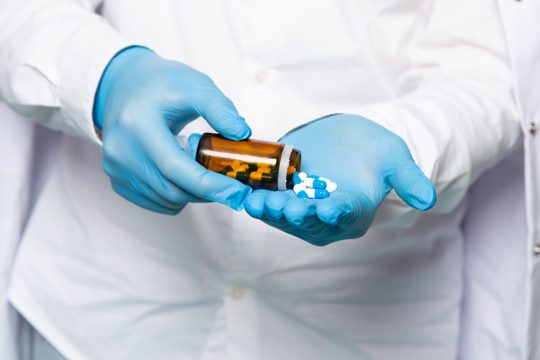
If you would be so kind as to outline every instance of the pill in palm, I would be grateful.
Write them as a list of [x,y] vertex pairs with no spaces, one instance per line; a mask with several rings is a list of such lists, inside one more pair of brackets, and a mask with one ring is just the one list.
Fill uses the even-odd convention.
[[322,199],[326,198],[330,196],[329,192],[323,189],[304,188],[297,193],[296,192],[297,197],[307,199]]
[[293,175],[293,181],[294,185],[293,190],[297,197],[307,199],[323,199],[329,197],[331,192],[335,191],[337,188],[337,184],[326,178],[320,177],[316,175],[309,175],[309,176],[305,173],[298,173]]
[[306,188],[305,184],[301,183],[297,183],[299,184],[294,185],[293,190],[296,193],[294,194],[298,194],[300,192],[305,190]]
[[293,183],[294,185],[301,184],[303,180],[300,178],[299,173],[295,172],[293,175]]
[[335,192],[333,191],[337,190],[337,184],[334,182],[329,182],[328,184],[327,182],[326,190],[330,193]]
[[332,182],[331,181],[325,178],[320,177],[316,176],[309,176],[304,180],[304,184],[308,187],[318,189],[327,189],[328,185]]
[[299,198],[308,199],[313,198],[311,197],[310,197],[307,190],[308,190],[307,188],[303,190],[298,193],[297,195]]

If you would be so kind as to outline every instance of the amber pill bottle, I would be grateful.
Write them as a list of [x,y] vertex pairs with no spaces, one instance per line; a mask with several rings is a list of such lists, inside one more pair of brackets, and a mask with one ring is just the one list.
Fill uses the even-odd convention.
[[208,169],[236,179],[255,189],[284,190],[293,188],[293,173],[300,172],[301,160],[301,153],[292,146],[278,143],[254,140],[231,141],[217,134],[205,133],[201,137],[196,154],[196,161]]

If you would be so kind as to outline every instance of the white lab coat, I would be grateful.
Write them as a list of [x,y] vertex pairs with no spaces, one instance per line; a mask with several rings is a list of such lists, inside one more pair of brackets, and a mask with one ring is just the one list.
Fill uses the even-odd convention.
[[[392,1],[345,1],[315,4],[309,1],[246,2],[180,1],[175,2],[50,0],[0,3],[0,95],[14,107],[43,124],[87,139],[64,135],[26,229],[11,279],[9,296],[12,303],[62,353],[72,359],[169,358],[234,359],[375,358],[454,359],[460,351],[457,339],[465,319],[461,319],[463,246],[462,220],[464,193],[476,176],[510,152],[519,141],[516,109],[511,92],[508,54],[497,6],[492,0],[477,0],[473,6],[466,0],[419,0],[408,4]],[[363,238],[317,249],[245,216],[216,205],[190,205],[176,218],[154,215],[130,205],[113,194],[100,165],[100,151],[91,118],[92,99],[102,70],[116,51],[133,44],[146,45],[167,57],[184,61],[211,75],[253,126],[255,138],[275,139],[294,126],[327,113],[348,112],[367,116],[399,134],[407,142],[421,168],[435,181],[441,201],[432,212],[420,216],[391,195],[379,211],[374,228]],[[205,129],[201,121],[185,131]],[[98,4],[105,19],[92,14]]]
[[0,102],[0,123],[4,129],[0,134],[0,153],[5,155],[4,163],[0,170],[0,314],[0,359],[27,359],[31,354],[32,328],[21,317],[8,301],[7,292],[11,271],[26,223],[36,199],[39,195],[46,180],[53,156],[56,141],[59,135],[30,121],[12,111],[4,104]]
[[29,340],[27,327],[16,311],[8,302],[6,295],[11,269],[23,230],[30,204],[33,148],[32,143],[35,125],[12,112],[4,104],[0,103],[0,124],[4,130],[0,132],[0,153],[4,155],[4,163],[0,170],[0,308],[0,357],[7,359],[16,359],[16,354],[24,355],[29,349]]
[[538,131],[540,115],[540,42],[536,36],[530,36],[536,32],[540,10],[540,3],[536,1],[513,1],[499,0],[511,54],[516,92],[523,135],[523,146],[511,157],[483,176],[471,190],[470,203],[464,226],[466,241],[465,251],[466,261],[465,293],[462,318],[474,320],[466,322],[462,332],[462,351],[464,359],[488,359],[533,360],[540,359],[540,176],[540,140]]

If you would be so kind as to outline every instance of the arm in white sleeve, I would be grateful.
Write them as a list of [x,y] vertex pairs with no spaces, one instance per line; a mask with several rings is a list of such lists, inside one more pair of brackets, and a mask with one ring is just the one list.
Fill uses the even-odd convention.
[[[418,11],[426,12],[426,21],[420,35],[415,36],[416,40],[405,48],[401,47],[404,34],[411,34],[409,14],[385,24],[393,28],[372,29],[380,47],[379,60],[383,67],[388,66],[382,73],[395,75],[387,79],[397,95],[395,100],[364,107],[351,107],[347,112],[359,114],[379,123],[400,136],[406,141],[418,165],[435,184],[438,194],[438,203],[432,211],[442,213],[450,212],[463,198],[468,188],[478,175],[504,156],[517,144],[520,131],[517,112],[513,94],[508,52],[499,11],[496,0],[433,0],[430,7],[419,7]],[[419,214],[409,208],[392,193],[380,208],[374,224],[390,226],[409,226]],[[391,17],[396,16],[396,12],[388,11]]]
[[30,117],[43,125],[98,142],[92,119],[92,110],[94,97],[101,75],[111,58],[122,49],[133,45],[113,28],[101,17],[95,14],[95,8],[100,4],[99,0],[26,0],[22,1],[0,0],[0,72],[0,98],[17,111]]

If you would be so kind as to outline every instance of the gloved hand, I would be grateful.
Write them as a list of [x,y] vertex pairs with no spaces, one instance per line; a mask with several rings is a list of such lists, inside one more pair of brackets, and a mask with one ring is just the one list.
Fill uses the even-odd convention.
[[302,152],[302,168],[305,172],[329,178],[338,184],[338,189],[328,198],[321,200],[298,199],[292,191],[280,192],[257,190],[251,193],[245,201],[245,209],[252,217],[260,219],[268,224],[316,245],[324,245],[340,240],[360,237],[367,231],[378,207],[392,189],[410,206],[420,210],[426,210],[432,207],[436,200],[435,190],[431,182],[416,165],[405,142],[398,136],[379,125],[363,117],[352,115],[333,115],[315,121],[297,129],[286,135],[281,142],[293,145]]
[[217,131],[229,139],[238,140],[250,137],[251,131],[230,100],[220,91],[209,77],[179,62],[164,60],[148,49],[136,47],[124,50],[110,62],[101,79],[94,106],[94,121],[96,126],[102,130],[103,144],[103,168],[111,180],[112,186],[116,192],[128,200],[146,209],[165,214],[177,214],[187,202],[217,201],[237,210],[242,209],[244,198],[252,190],[236,180],[207,170],[200,165],[177,143],[175,136],[187,123],[201,116]]

